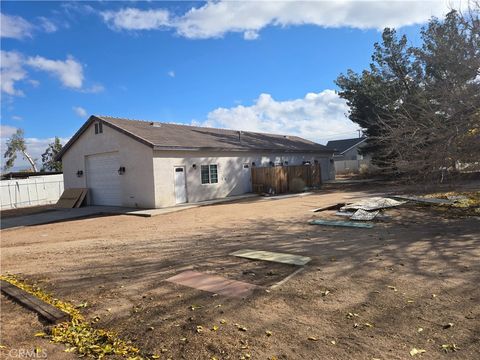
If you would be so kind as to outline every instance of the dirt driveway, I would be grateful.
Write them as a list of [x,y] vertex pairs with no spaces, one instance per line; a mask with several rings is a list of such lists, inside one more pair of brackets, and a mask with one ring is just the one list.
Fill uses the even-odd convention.
[[[411,348],[424,349],[425,353],[414,356],[423,359],[478,359],[480,355],[480,220],[474,217],[446,217],[444,212],[407,206],[389,211],[390,219],[376,223],[374,229],[351,229],[307,225],[308,220],[330,215],[308,212],[312,208],[370,195],[380,189],[373,187],[360,190],[345,190],[280,200],[254,200],[197,208],[150,218],[127,216],[100,217],[1,232],[1,271],[20,274],[64,300],[88,304],[81,312],[88,318],[100,317],[96,326],[116,330],[122,338],[131,339],[144,353],[158,353],[165,359],[358,359],[409,359]],[[1,344],[9,348],[30,348],[41,345],[50,359],[76,358],[64,352],[64,347],[33,336],[42,326],[36,317],[1,295]],[[247,299],[231,299],[172,284],[163,280],[187,269],[207,272],[263,286]],[[294,271],[294,266],[239,259],[227,254],[243,248],[285,252],[312,257],[305,269],[280,287],[268,288]],[[455,352],[445,352],[441,346],[455,344],[459,349]],[[198,324],[205,330],[197,333]],[[210,330],[216,324],[219,330]]]

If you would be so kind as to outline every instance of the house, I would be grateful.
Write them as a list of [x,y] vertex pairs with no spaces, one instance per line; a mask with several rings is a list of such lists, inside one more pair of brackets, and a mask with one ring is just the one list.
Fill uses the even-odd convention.
[[363,160],[364,156],[359,153],[359,149],[361,149],[367,138],[365,137],[358,137],[360,138],[345,139],[339,140],[329,141],[326,146],[334,151],[334,160]]
[[333,151],[322,145],[294,136],[259,133],[125,119],[103,116],[91,116],[63,148],[56,158],[63,163],[65,188],[89,188],[88,203],[94,205],[109,205],[148,208],[160,208],[188,202],[196,202],[242,194],[251,192],[251,166],[298,165],[315,162],[320,164],[323,180],[334,178]]
[[367,168],[371,167],[370,159],[370,155],[363,155],[359,150],[366,145],[367,137],[361,137],[357,138],[346,139],[329,141],[326,146],[330,149],[334,151],[334,156],[333,156],[336,174],[358,173],[362,167]]

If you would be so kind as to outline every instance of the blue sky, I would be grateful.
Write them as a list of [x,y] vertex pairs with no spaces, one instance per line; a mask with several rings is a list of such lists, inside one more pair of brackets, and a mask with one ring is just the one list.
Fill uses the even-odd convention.
[[323,143],[330,139],[355,136],[357,127],[344,117],[348,109],[335,93],[334,79],[349,68],[359,72],[369,65],[374,42],[379,40],[383,26],[395,26],[415,44],[419,42],[419,28],[430,16],[443,14],[446,8],[442,1],[424,2],[309,2],[300,4],[288,2],[134,2],[16,2],[2,1],[2,94],[1,105],[2,143],[17,128],[23,128],[31,151],[37,158],[53,136],[60,136],[64,142],[93,114],[270,132],[297,134]]

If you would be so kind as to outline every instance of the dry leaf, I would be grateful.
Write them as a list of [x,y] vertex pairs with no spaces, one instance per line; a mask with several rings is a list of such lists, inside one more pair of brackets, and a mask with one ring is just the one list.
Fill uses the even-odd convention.
[[265,331],[266,336],[268,337],[272,336],[272,332],[267,330],[268,331]]
[[452,343],[454,344],[444,344],[442,345],[442,349],[446,352],[452,351],[453,352],[457,351],[458,350],[460,349],[456,346],[456,344]]
[[423,349],[419,349],[413,348],[410,350],[410,355],[413,356],[418,355],[416,354],[421,354],[426,352],[427,351]]
[[216,331],[220,328],[216,325],[214,325],[211,330],[214,331]]
[[313,336],[309,336],[308,339],[308,340],[313,341],[318,341],[319,339]]
[[46,336],[46,333],[42,332],[39,332],[33,335],[36,337],[42,337]]
[[443,328],[446,329],[453,327],[454,324],[452,323],[448,323],[444,325]]
[[395,292],[398,291],[396,287],[394,286],[387,286],[387,287]]

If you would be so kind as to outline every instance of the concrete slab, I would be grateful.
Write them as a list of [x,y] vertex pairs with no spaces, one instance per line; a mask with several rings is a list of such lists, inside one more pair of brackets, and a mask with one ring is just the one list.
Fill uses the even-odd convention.
[[204,206],[213,205],[223,203],[239,201],[246,199],[255,198],[259,196],[256,194],[246,194],[244,195],[232,196],[225,198],[211,200],[193,203],[189,203],[177,205],[176,206],[157,209],[133,209],[126,211],[121,208],[117,210],[112,211],[113,214],[118,214],[139,216],[148,217],[156,216],[185,210],[199,207]]
[[232,280],[216,275],[212,275],[194,271],[186,271],[167,279],[166,281],[192,288],[229,297],[243,298],[251,294],[258,286],[240,281]]
[[88,206],[88,207],[65,209],[53,209],[45,212],[15,217],[1,219],[0,227],[2,230],[6,229],[45,224],[71,220],[80,218],[112,213],[114,211],[128,211],[132,209],[103,206]]
[[255,260],[259,260],[275,262],[294,265],[298,265],[302,266],[309,262],[312,258],[308,257],[291,254],[275,252],[263,251],[247,249],[243,249],[232,253],[229,255]]

